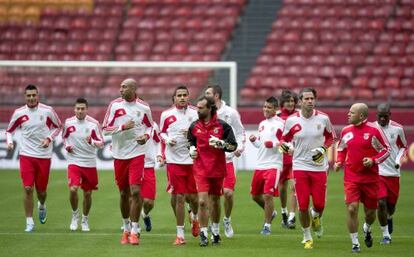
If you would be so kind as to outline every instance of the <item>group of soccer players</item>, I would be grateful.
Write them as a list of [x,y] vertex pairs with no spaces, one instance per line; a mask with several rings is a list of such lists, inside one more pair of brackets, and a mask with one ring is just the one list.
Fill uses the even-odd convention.
[[[195,106],[190,105],[190,92],[186,86],[179,86],[174,91],[172,107],[162,113],[159,127],[153,122],[150,107],[135,94],[138,86],[134,79],[127,78],[120,85],[120,97],[111,102],[107,110],[102,126],[93,118],[87,115],[88,105],[87,99],[79,98],[75,101],[74,116],[66,120],[63,126],[52,107],[40,103],[37,87],[29,84],[25,91],[26,105],[15,111],[6,132],[8,150],[14,149],[12,135],[19,127],[21,131],[20,172],[24,188],[24,204],[27,232],[34,231],[33,210],[33,190],[37,191],[39,220],[43,225],[46,221],[46,194],[52,154],[52,142],[61,130],[68,161],[68,181],[72,214],[70,230],[77,230],[80,222],[82,231],[89,231],[88,215],[92,204],[92,191],[97,189],[96,149],[104,146],[103,133],[112,137],[111,149],[114,160],[115,179],[120,195],[120,209],[123,220],[121,244],[139,245],[141,230],[139,220],[142,215],[146,231],[151,231],[152,227],[149,213],[153,207],[156,194],[155,164],[166,165],[168,181],[167,191],[171,194],[171,205],[176,221],[176,237],[172,244],[179,246],[186,243],[184,232],[185,208],[187,202],[190,215],[192,235],[200,238],[200,246],[208,246],[210,230],[212,245],[220,245],[220,197],[224,194],[224,232],[226,237],[232,237],[234,233],[231,222],[236,175],[232,158],[241,156],[245,147],[246,135],[238,112],[222,100],[222,88],[217,85],[208,86],[203,97],[198,99]],[[264,120],[259,124],[257,132],[249,136],[249,140],[258,150],[257,162],[251,184],[252,199],[264,210],[264,224],[260,234],[271,235],[271,224],[276,215],[273,198],[280,195],[282,219],[282,227],[295,228],[295,210],[297,205],[305,249],[313,249],[311,227],[319,238],[323,235],[322,217],[326,201],[328,162],[327,149],[335,143],[336,135],[328,115],[315,109],[317,93],[313,88],[303,88],[298,96],[285,89],[279,99],[270,97],[264,101],[263,110]],[[337,171],[344,165],[344,187],[347,210],[347,224],[352,242],[352,252],[361,252],[358,237],[358,202],[364,203],[365,221],[363,226],[364,240],[368,248],[372,246],[371,226],[377,214],[383,234],[382,244],[391,244],[392,218],[398,198],[401,160],[407,148],[407,144],[402,126],[390,119],[391,112],[389,104],[382,104],[378,106],[376,123],[367,122],[368,108],[366,104],[358,103],[351,106],[348,115],[349,126],[342,129],[337,149],[337,156],[334,167]],[[82,219],[78,207],[78,187],[84,191]],[[290,191],[288,183],[289,178],[294,180]],[[291,205],[288,212],[287,201],[289,194]],[[299,102],[300,109],[294,109]]]

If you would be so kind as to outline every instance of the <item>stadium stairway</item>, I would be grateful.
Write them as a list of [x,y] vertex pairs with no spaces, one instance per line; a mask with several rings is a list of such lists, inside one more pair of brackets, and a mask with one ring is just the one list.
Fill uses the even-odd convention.
[[240,17],[242,20],[237,28],[234,32],[233,39],[231,43],[232,45],[225,54],[223,59],[227,61],[235,61],[238,65],[238,75],[237,80],[240,89],[244,84],[246,79],[248,78],[250,70],[255,63],[256,59],[266,42],[266,36],[271,30],[271,25],[275,18],[275,14],[278,13],[278,9],[282,7],[282,0],[257,0],[253,1],[249,1],[245,7],[244,14]]

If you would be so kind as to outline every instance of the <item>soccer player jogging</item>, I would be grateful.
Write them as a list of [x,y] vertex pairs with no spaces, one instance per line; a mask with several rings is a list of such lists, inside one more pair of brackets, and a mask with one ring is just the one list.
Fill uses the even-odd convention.
[[47,196],[47,188],[49,176],[53,146],[51,143],[61,130],[61,122],[52,107],[39,103],[39,96],[37,86],[29,84],[25,89],[25,95],[26,105],[15,110],[6,131],[6,141],[8,151],[12,151],[14,147],[12,134],[19,128],[21,132],[20,153],[19,152],[20,165],[20,173],[24,189],[24,207],[26,219],[26,232],[32,232],[34,229],[33,212],[33,191],[35,187],[37,193],[38,203],[38,214],[41,225],[46,222],[47,216],[45,201]]
[[383,162],[379,164],[379,173],[380,177],[379,188],[379,200],[377,213],[383,236],[381,244],[391,244],[391,234],[393,231],[393,221],[392,216],[394,213],[399,194],[400,182],[399,184],[401,160],[407,150],[407,143],[403,127],[395,121],[390,120],[391,115],[390,104],[379,104],[377,108],[377,119],[376,123],[383,131],[389,143],[390,149],[390,156]]
[[152,230],[152,222],[149,213],[153,209],[156,196],[156,184],[155,165],[158,161],[162,166],[163,158],[161,152],[161,140],[159,134],[159,130],[158,126],[154,121],[153,125],[153,129],[149,139],[147,143],[147,150],[145,156],[144,172],[144,176],[141,191],[141,196],[143,200],[143,205],[141,215],[143,219],[146,231],[148,232]]
[[98,176],[96,166],[96,148],[103,148],[104,144],[101,127],[98,121],[88,115],[88,103],[86,99],[82,98],[77,98],[74,109],[75,116],[67,119],[64,124],[62,134],[64,145],[67,152],[68,168],[68,183],[70,191],[69,198],[72,210],[72,217],[70,225],[70,230],[74,231],[78,229],[80,217],[78,206],[78,190],[80,186],[83,190],[84,194],[83,203],[83,210],[81,222],[81,230],[86,232],[90,231],[88,217],[92,203],[92,191],[97,190],[98,180]]
[[224,218],[223,220],[225,236],[230,238],[233,237],[234,233],[231,223],[231,215],[234,203],[234,197],[233,197],[236,181],[236,171],[234,167],[233,160],[234,157],[240,157],[245,147],[246,136],[245,135],[245,130],[241,122],[240,114],[233,108],[227,105],[222,99],[222,88],[218,85],[209,85],[205,92],[205,96],[213,99],[217,109],[217,117],[229,124],[232,128],[239,147],[233,152],[226,152],[226,166],[227,172],[224,181]]
[[[305,249],[313,249],[313,241],[310,230],[310,220],[312,220],[312,227],[315,233],[318,237],[322,237],[323,229],[321,219],[325,207],[326,197],[326,191],[328,164],[328,159],[326,155],[327,150],[332,144],[335,138],[335,134],[330,121],[329,117],[325,114],[315,109],[315,105],[317,93],[313,88],[303,88],[299,97],[301,106],[301,110],[297,113],[287,118],[283,133],[283,142],[280,149],[284,153],[293,153],[293,172],[295,183],[295,187],[299,210],[299,217],[303,232],[303,241]],[[313,207],[309,210],[310,195],[312,198]]]
[[171,205],[176,218],[176,231],[177,229],[176,240],[172,243],[176,246],[186,244],[184,232],[185,208],[185,201],[186,197],[190,200],[190,204],[192,211],[190,215],[193,215],[192,230],[193,236],[198,236],[199,232],[199,225],[197,216],[198,206],[197,191],[193,171],[193,161],[189,154],[187,135],[190,124],[198,118],[196,108],[189,104],[189,92],[186,86],[180,86],[175,89],[173,98],[175,103],[171,108],[165,111],[161,115],[161,119],[160,123],[161,131],[160,135],[165,143],[165,156],[167,165],[168,185],[167,191],[171,193]]
[[[279,181],[279,188],[281,207],[282,221],[281,223],[284,228],[294,229],[296,225],[295,224],[296,219],[295,217],[295,213],[297,209],[297,202],[295,194],[295,187],[293,183],[290,185],[289,206],[289,214],[287,206],[288,200],[288,192],[289,180],[293,179],[292,168],[292,156],[287,153],[283,154],[283,169],[282,169]],[[297,95],[295,93],[288,90],[283,90],[280,99],[280,105],[281,109],[277,112],[277,116],[285,120],[291,115],[297,112],[295,106],[297,105],[298,99]]]
[[120,89],[121,98],[118,98],[111,102],[108,108],[104,119],[103,126],[104,134],[112,136],[112,153],[114,160],[115,180],[120,192],[120,208],[124,223],[124,231],[121,240],[121,244],[126,244],[139,245],[140,234],[139,219],[142,207],[141,188],[144,177],[144,160],[147,147],[146,142],[150,137],[153,123],[150,108],[146,103],[137,98],[136,92],[137,88],[137,83],[134,79],[128,78],[121,82]]
[[213,237],[212,245],[219,245],[221,240],[219,233],[220,207],[220,197],[223,192],[223,182],[226,172],[226,161],[225,152],[231,152],[237,150],[237,143],[231,126],[224,121],[217,118],[216,111],[216,106],[211,98],[203,97],[197,101],[197,110],[199,119],[191,124],[188,133],[188,139],[190,143],[190,155],[194,161],[194,171],[196,184],[198,193],[199,207],[200,233],[200,246],[208,246],[208,227],[209,215],[211,215],[212,224],[211,229]]
[[371,233],[371,226],[375,220],[378,198],[379,181],[378,164],[384,161],[389,155],[389,148],[387,140],[381,129],[374,124],[367,121],[368,113],[368,106],[363,103],[356,103],[351,106],[348,115],[348,121],[350,125],[342,129],[339,143],[337,149],[337,159],[334,166],[335,171],[339,171],[345,162],[344,177],[344,181],[345,201],[347,209],[347,225],[350,235],[352,243],[352,252],[357,253],[361,251],[358,239],[358,210],[360,201],[364,204],[365,222],[363,226],[364,240],[367,247],[372,247],[373,241]]
[[262,235],[271,235],[271,223],[276,214],[274,207],[273,197],[277,195],[277,187],[282,167],[282,154],[278,151],[279,143],[281,138],[284,125],[284,121],[276,115],[276,113],[278,106],[278,100],[273,97],[269,97],[265,102],[263,106],[263,114],[266,119],[260,122],[257,135],[250,135],[249,139],[256,148],[258,148],[258,154],[257,163],[251,183],[251,194],[253,199],[260,207],[264,209],[264,225],[261,232]]

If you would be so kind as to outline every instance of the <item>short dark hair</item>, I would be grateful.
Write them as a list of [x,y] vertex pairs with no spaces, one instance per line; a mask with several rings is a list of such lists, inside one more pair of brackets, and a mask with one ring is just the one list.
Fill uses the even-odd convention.
[[213,99],[208,97],[202,96],[199,98],[198,98],[197,102],[202,102],[200,101],[206,100],[206,107],[210,109],[211,109],[211,116],[214,116],[216,114],[217,110],[217,108]]
[[266,102],[272,104],[270,105],[274,105],[273,106],[276,110],[279,105],[279,101],[274,97],[273,96],[269,97],[267,100],[266,98]]
[[213,93],[214,95],[217,94],[219,95],[219,99],[222,99],[223,91],[221,87],[217,84],[211,84],[207,86],[207,89],[211,88],[213,89]]
[[86,106],[87,107],[88,107],[88,103],[86,99],[81,97],[79,99],[78,97],[75,104],[85,104]]
[[300,99],[302,100],[303,96],[303,93],[309,92],[313,93],[315,100],[317,97],[317,93],[315,89],[310,87],[306,87],[308,88],[304,88],[300,91],[299,98]]
[[37,87],[33,84],[28,84],[25,89],[25,91],[30,90],[34,90],[38,91]]
[[174,91],[173,97],[174,96],[175,96],[178,90],[186,90],[189,95],[189,91],[187,87],[188,86],[182,85],[178,85]]
[[291,91],[286,89],[287,90],[283,90],[280,97],[280,107],[283,107],[285,102],[289,101],[292,97],[294,99],[295,105],[296,105],[298,101],[298,97],[297,94]]

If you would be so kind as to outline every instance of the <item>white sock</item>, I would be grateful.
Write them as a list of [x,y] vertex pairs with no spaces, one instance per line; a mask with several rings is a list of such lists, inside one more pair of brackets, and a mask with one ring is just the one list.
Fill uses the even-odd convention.
[[141,215],[144,219],[145,218],[149,215],[147,213],[146,215],[143,208],[141,211]]
[[46,206],[45,207],[45,203],[43,204],[40,203],[40,201],[38,201],[38,208],[42,210],[44,210]]
[[198,215],[193,213],[193,212],[190,213],[192,220],[198,220]]
[[306,228],[302,228],[303,232],[304,239],[305,241],[312,240],[311,232],[310,227]]
[[289,212],[289,216],[288,220],[291,220],[295,218],[295,212]]
[[350,233],[350,237],[353,245],[354,244],[360,245],[358,239],[358,232],[354,233]]
[[227,222],[231,222],[231,217],[224,217],[223,220]]
[[184,226],[176,226],[177,236],[178,237],[185,239],[184,238]]
[[28,225],[31,224],[29,225],[34,225],[34,222],[33,217],[26,217],[26,224]]
[[212,234],[217,235],[219,234],[219,223],[212,223],[211,230]]
[[381,230],[383,235],[383,237],[387,237],[391,238],[390,233],[389,235],[388,225],[384,225],[386,226],[381,226]]
[[200,230],[201,234],[202,232],[208,239],[208,228],[206,227],[201,227]]
[[129,218],[124,218],[123,221],[124,232],[130,232],[131,228],[130,227],[130,222]]
[[312,208],[311,211],[312,218],[318,217],[321,215]]
[[287,208],[281,208],[281,213],[283,214],[287,214],[288,213]]
[[138,222],[131,222],[132,226],[131,233],[134,234],[138,234],[140,233],[140,229],[139,224]]
[[88,216],[86,216],[82,214],[82,221],[86,220],[87,221],[88,220]]
[[72,214],[77,215],[79,213],[79,209],[78,209],[74,211],[72,209]]
[[264,227],[267,227],[270,231],[271,227],[271,224],[270,223],[266,223],[265,222]]
[[371,225],[370,225],[365,222],[363,225],[363,231],[366,232],[371,232]]

